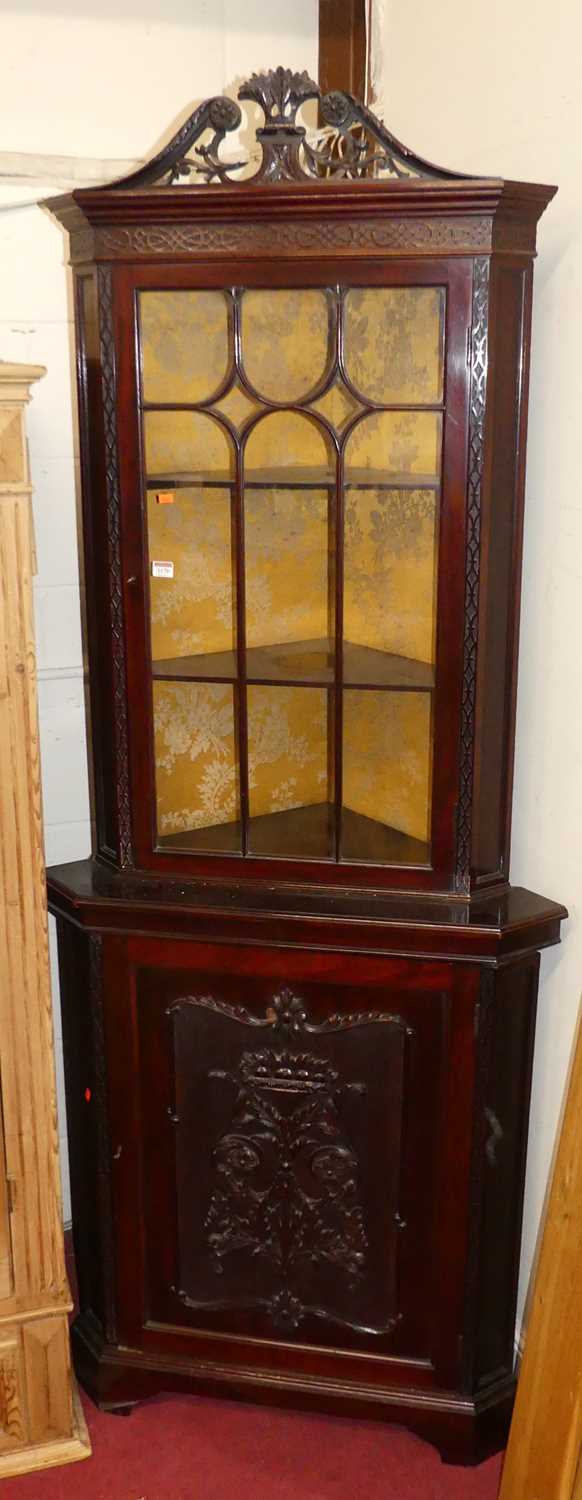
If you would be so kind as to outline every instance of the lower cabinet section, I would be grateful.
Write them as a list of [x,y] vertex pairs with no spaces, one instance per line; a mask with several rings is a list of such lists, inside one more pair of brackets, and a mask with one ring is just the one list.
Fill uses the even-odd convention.
[[514,1317],[538,956],[495,970],[487,965],[133,937],[87,937],[62,922],[60,934],[73,1190],[81,1311],[74,1339],[78,1372],[104,1406],[125,1405],[158,1388],[194,1388],[404,1421],[437,1442],[446,1456],[469,1460],[502,1443],[511,1408]]

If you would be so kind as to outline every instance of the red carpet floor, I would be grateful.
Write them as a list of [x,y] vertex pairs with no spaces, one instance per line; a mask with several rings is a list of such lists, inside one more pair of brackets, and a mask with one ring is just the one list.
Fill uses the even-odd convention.
[[304,1415],[200,1398],[174,1396],[143,1403],[129,1418],[106,1416],[84,1401],[94,1450],[91,1460],[5,1481],[0,1486],[1,1500],[240,1500],[361,1500],[489,1500],[496,1500],[502,1459],[497,1456],[473,1470],[443,1465],[436,1450],[402,1430],[372,1423]]

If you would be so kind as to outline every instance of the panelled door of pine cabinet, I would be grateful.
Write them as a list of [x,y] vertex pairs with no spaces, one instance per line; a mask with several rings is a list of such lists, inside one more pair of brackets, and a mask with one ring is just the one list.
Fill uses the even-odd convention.
[[267,1361],[270,1368],[341,1371],[376,1380],[379,1355],[391,1360],[417,1361],[421,1381],[456,1379],[468,1226],[475,1004],[479,973],[470,967],[286,950],[219,947],[136,938],[107,940],[105,986],[110,1062],[112,1148],[121,1342],[155,1353],[209,1359],[219,1343],[221,1360],[250,1366]]

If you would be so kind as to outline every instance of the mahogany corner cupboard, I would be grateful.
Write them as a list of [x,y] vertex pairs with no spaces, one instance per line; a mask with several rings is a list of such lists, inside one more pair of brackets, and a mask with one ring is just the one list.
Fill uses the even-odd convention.
[[50,905],[58,920],[75,1238],[81,1304],[72,1339],[78,1376],[103,1408],[126,1408],[156,1390],[187,1390],[404,1422],[457,1462],[471,1462],[504,1443],[514,1392],[514,1328],[539,950],[558,941],[563,907],[508,883],[532,267],[537,221],[555,189],[446,172],[414,156],[358,101],[282,68],[251,78],[238,95],[264,123],[239,135],[241,109],[228,97],[204,102],[152,162],[103,190],[81,189],[51,205],[69,232],[75,289],[96,842],[93,858],[49,870]]

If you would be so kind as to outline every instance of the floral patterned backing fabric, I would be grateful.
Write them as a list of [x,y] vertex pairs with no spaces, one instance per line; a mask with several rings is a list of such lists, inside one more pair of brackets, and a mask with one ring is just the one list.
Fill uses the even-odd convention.
[[204,828],[236,821],[239,814],[236,772],[233,691],[231,685],[206,683],[179,683],[153,682],[158,825],[161,834]]
[[[241,849],[236,670],[236,506],[237,442],[242,452],[247,672],[252,677],[252,649],[296,643],[326,646],[332,663],[335,607],[336,465],[341,448],[344,477],[344,642],[434,666],[442,416],[440,410],[376,410],[381,405],[442,403],[444,294],[440,288],[352,288],[342,298],[326,290],[140,293],[141,368],[150,574],[156,561],[172,562],[172,576],[150,576],[151,647],[156,679],[153,691],[158,832],[161,837],[210,829],[205,847],[212,849],[212,829],[223,830],[215,847],[230,848],[225,825],[232,825],[232,849]],[[365,691],[347,677],[343,695],[343,800],[347,809],[429,844],[432,693],[376,689],[373,668]],[[333,802],[333,676],[310,679],[308,654],[304,684],[259,682],[247,686],[249,817]],[[205,658],[204,681],[168,680],[197,670],[196,658]],[[159,410],[161,403],[205,404],[205,410]],[[274,410],[264,403],[301,403],[302,410]],[[339,329],[344,362],[333,373]]]

